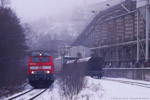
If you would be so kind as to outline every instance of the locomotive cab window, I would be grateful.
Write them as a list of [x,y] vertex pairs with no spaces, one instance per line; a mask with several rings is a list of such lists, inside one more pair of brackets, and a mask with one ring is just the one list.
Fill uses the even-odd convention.
[[48,57],[42,57],[41,60],[43,62],[50,62],[50,58]]
[[32,62],[36,62],[34,63],[39,62],[40,62],[40,57],[32,57],[31,63]]

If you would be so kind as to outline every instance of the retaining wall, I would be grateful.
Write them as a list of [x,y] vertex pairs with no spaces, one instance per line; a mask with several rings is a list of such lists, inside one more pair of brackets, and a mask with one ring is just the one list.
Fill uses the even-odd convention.
[[125,78],[139,80],[143,80],[150,81],[150,68],[104,68],[104,76],[106,77],[121,78]]

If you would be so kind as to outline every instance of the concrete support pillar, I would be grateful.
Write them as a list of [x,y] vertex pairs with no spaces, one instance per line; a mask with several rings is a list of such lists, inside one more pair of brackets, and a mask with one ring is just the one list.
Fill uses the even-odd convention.
[[117,45],[116,52],[116,67],[120,67],[119,64],[119,53],[118,55],[119,51],[118,53],[118,47]]
[[139,37],[139,11],[137,9],[137,63],[139,63],[140,55],[140,50]]
[[150,20],[149,21],[150,17],[149,6],[150,5],[146,6],[146,58],[145,56],[146,63],[149,59],[149,30],[150,24],[149,26]]

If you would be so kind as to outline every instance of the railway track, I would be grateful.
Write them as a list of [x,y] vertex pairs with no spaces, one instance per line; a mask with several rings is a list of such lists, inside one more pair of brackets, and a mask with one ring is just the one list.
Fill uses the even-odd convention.
[[35,89],[31,89],[18,95],[12,97],[6,100],[12,100],[19,97],[28,93],[34,90]]
[[32,89],[27,91],[20,94],[7,99],[5,100],[33,100],[34,99],[46,91],[48,88],[44,89]]
[[135,82],[123,80],[113,79],[106,78],[102,78],[102,80],[110,81],[122,83],[127,84],[134,85],[147,88],[150,88],[150,84],[146,83]]
[[29,100],[33,100],[34,99],[46,91],[48,89],[44,89],[44,90],[34,96],[29,99]]

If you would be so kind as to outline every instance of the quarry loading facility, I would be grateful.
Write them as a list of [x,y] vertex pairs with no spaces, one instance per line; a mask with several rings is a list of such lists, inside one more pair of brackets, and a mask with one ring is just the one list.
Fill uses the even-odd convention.
[[118,0],[117,4],[112,6],[106,2],[107,7],[109,8],[99,11],[90,23],[82,32],[73,43],[73,46],[83,45],[84,46],[89,47],[95,56],[99,56],[103,58],[104,59],[104,63],[103,65],[106,73],[104,74],[107,76],[118,77],[122,77],[134,79],[150,80],[150,63],[149,59],[150,55],[150,43],[149,45],[150,40],[149,36],[150,32],[150,0],[122,0]]

